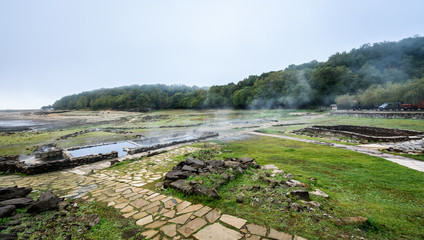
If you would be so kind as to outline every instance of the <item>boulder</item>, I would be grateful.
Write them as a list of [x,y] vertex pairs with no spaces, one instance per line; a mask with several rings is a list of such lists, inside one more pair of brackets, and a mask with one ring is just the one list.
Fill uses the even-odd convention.
[[17,208],[22,208],[27,206],[34,201],[30,198],[14,198],[16,199],[12,199],[3,201],[0,202],[0,207],[3,206],[13,205]]
[[171,187],[177,190],[188,194],[192,194],[194,192],[194,188],[188,184],[186,180],[181,179],[176,181],[175,181],[170,184],[170,188]]
[[212,166],[214,168],[219,168],[224,166],[224,161],[218,160],[212,160],[208,162],[210,166]]
[[288,198],[289,197],[292,197],[307,201],[309,200],[309,192],[305,190],[294,190],[287,193]]
[[52,194],[51,190],[47,190],[47,191],[40,195],[39,199],[35,202],[31,204],[27,211],[29,213],[40,213],[45,211],[58,209],[58,205],[61,200],[61,199],[56,196]]
[[294,180],[289,180],[285,182],[286,185],[290,187],[297,187],[302,186],[302,183],[300,181]]
[[165,180],[173,180],[186,179],[188,177],[188,173],[184,171],[180,170],[171,170],[173,171],[169,171],[165,176]]
[[9,206],[0,207],[0,218],[4,218],[12,216],[15,212],[16,208],[14,205],[7,205]]
[[326,198],[329,198],[329,195],[328,195],[322,191],[318,189],[316,189],[310,193],[313,195],[318,196]]
[[213,189],[208,190],[207,196],[212,197],[210,198],[221,199],[220,195],[219,194],[215,188],[211,188]]
[[32,188],[28,188],[24,187],[23,188],[19,188],[16,186],[14,187],[0,187],[0,201],[8,200],[18,198],[23,198],[27,196],[32,190]]
[[312,208],[316,209],[320,207],[320,204],[318,202],[312,201],[305,201],[301,200],[302,204],[310,208]]
[[189,165],[198,165],[196,166],[201,167],[205,166],[205,162],[191,157],[188,157],[186,160],[186,164]]
[[239,162],[231,161],[225,161],[224,163],[225,167],[234,168],[236,168],[240,166],[240,163]]
[[184,171],[195,172],[197,172],[197,169],[191,166],[187,165],[186,165],[180,170]]
[[253,162],[254,159],[252,158],[247,157],[243,157],[238,160],[242,163],[249,163],[249,164]]
[[208,190],[209,190],[208,187],[201,185],[197,185],[194,190],[194,193],[197,194],[207,196]]

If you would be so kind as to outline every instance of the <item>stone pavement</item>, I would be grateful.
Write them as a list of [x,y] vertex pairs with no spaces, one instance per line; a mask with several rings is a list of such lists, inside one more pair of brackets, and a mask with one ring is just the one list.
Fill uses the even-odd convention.
[[292,140],[297,141],[317,144],[330,146],[349,150],[365,154],[372,156],[379,157],[398,164],[424,173],[424,161],[421,161],[409,158],[381,152],[377,149],[359,145],[359,146],[352,145],[348,145],[333,143],[329,143],[315,140],[298,138],[289,136],[269,134],[254,132],[249,132],[250,134],[264,136],[273,137]]
[[287,234],[265,226],[259,226],[237,217],[221,213],[220,209],[215,209],[199,204],[195,204],[148,190],[143,188],[144,185],[160,178],[177,163],[174,157],[198,150],[190,146],[174,149],[158,155],[141,159],[125,165],[120,165],[88,174],[82,174],[74,169],[64,171],[28,176],[13,175],[9,176],[0,176],[0,186],[8,186],[31,187],[36,191],[43,191],[47,189],[53,189],[55,194],[68,198],[80,198],[90,201],[104,202],[120,211],[125,218],[133,218],[139,226],[144,228],[142,235],[148,239],[211,239],[222,240],[242,239],[257,240],[261,239],[300,240],[304,238]]

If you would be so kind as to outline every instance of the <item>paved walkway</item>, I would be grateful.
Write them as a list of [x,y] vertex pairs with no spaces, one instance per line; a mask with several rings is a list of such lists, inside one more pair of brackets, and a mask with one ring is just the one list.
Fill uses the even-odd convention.
[[[47,189],[53,189],[55,194],[68,198],[80,198],[90,201],[104,202],[120,211],[125,218],[132,218],[136,220],[136,224],[144,228],[142,235],[148,239],[212,239],[217,240],[222,239],[229,240],[236,239],[257,240],[261,239],[300,240],[305,239],[298,236],[293,236],[265,226],[259,226],[237,217],[221,213],[220,209],[215,209],[199,204],[195,204],[148,190],[143,188],[145,184],[160,178],[177,163],[174,157],[195,151],[198,149],[187,145],[186,147],[174,149],[165,153],[135,161],[126,165],[117,166],[100,170],[99,168],[105,166],[106,162],[94,164],[90,166],[81,167],[69,170],[30,176],[13,175],[9,176],[0,176],[0,186],[7,186],[16,185],[20,187],[31,187],[36,191],[43,191]],[[85,174],[94,169],[98,169],[94,173]]]
[[405,157],[395,155],[386,153],[384,153],[373,147],[368,147],[365,145],[347,145],[334,143],[330,143],[319,141],[308,139],[298,138],[289,136],[269,134],[254,132],[250,132],[250,134],[258,135],[263,136],[273,137],[291,140],[304,142],[317,144],[330,146],[349,150],[365,154],[382,158],[398,164],[424,173],[424,161],[421,161]]

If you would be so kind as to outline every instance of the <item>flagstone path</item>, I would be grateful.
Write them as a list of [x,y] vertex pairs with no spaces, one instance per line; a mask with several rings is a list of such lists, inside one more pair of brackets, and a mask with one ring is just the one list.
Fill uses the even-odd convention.
[[257,240],[261,239],[300,240],[304,238],[287,234],[268,227],[256,225],[240,218],[222,213],[219,209],[215,209],[199,204],[195,204],[148,190],[143,188],[144,185],[160,178],[178,162],[173,159],[177,156],[199,150],[188,145],[186,147],[174,149],[158,155],[141,159],[125,165],[118,165],[111,168],[102,169],[86,175],[83,171],[73,169],[63,171],[30,176],[11,175],[7,176],[0,176],[0,186],[8,186],[31,187],[36,191],[43,191],[51,188],[57,195],[68,198],[80,198],[90,201],[106,202],[108,206],[112,206],[120,211],[125,218],[133,218],[137,224],[145,229],[142,234],[145,238],[158,240],[165,239],[200,239],[229,240],[236,239]]

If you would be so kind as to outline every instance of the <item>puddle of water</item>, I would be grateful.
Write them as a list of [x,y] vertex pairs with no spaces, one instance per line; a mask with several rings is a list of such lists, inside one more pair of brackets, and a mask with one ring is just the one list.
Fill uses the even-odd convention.
[[118,153],[118,158],[127,154],[123,149],[124,148],[132,148],[137,147],[137,146],[129,142],[119,142],[117,143],[104,145],[91,147],[83,148],[75,150],[69,150],[70,154],[74,157],[79,157],[88,155],[101,153],[104,154],[109,153],[113,151],[117,151]]
[[133,141],[137,143],[137,144],[143,147],[149,147],[160,144],[164,144],[173,142],[180,141],[191,140],[196,138],[196,136],[191,134],[172,134],[174,135],[155,137],[145,139],[135,140]]
[[35,126],[40,124],[41,123],[30,120],[0,120],[0,127],[26,127]]

